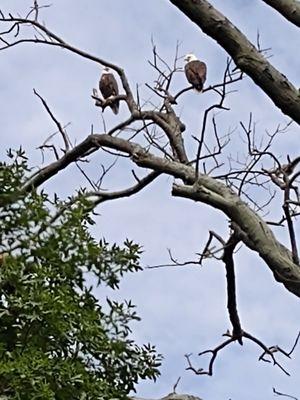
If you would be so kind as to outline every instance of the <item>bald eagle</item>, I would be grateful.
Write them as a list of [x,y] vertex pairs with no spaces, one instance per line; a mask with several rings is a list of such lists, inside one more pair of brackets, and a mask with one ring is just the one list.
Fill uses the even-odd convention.
[[186,61],[185,70],[185,74],[188,81],[193,87],[193,88],[199,92],[203,91],[203,86],[205,82],[206,78],[206,76],[207,68],[205,63],[197,59],[195,55],[193,54],[187,54],[184,59]]
[[[118,85],[116,80],[113,74],[108,67],[104,67],[103,70],[99,83],[99,88],[101,92],[104,99],[108,99],[108,98],[116,96],[119,94]],[[119,108],[119,100],[117,100],[110,104],[110,107],[114,113],[114,114],[118,114]]]

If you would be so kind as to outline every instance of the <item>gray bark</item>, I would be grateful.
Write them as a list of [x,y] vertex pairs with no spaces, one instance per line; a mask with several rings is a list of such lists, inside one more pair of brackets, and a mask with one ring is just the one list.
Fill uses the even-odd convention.
[[285,76],[272,65],[255,47],[240,30],[236,27],[221,13],[217,10],[206,0],[169,0],[204,32],[219,43],[233,59],[238,67],[248,75],[269,97],[280,110],[291,118],[300,125],[300,93]]
[[83,156],[87,151],[97,148],[104,147],[120,151],[130,155],[134,163],[143,168],[148,168],[159,173],[165,173],[183,181],[184,185],[174,184],[172,194],[176,196],[188,198],[192,200],[204,203],[221,211],[241,230],[244,244],[259,255],[266,263],[273,273],[276,280],[281,283],[291,292],[300,298],[300,266],[294,263],[291,252],[277,240],[266,222],[256,213],[232,190],[223,183],[207,175],[200,173],[196,181],[194,167],[185,165],[178,161],[172,161],[152,154],[136,143],[130,142],[124,139],[103,134],[95,134],[90,136],[60,159],[44,168],[26,184],[28,188],[37,187],[75,161],[79,156]]
[[276,10],[283,16],[292,23],[299,27],[300,27],[300,3],[299,1],[291,0],[263,0],[266,4],[270,6]]

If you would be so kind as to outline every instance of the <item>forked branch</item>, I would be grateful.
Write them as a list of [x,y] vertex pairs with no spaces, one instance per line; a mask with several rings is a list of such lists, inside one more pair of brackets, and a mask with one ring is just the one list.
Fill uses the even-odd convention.
[[[198,356],[201,356],[206,354],[211,353],[211,357],[209,361],[208,369],[199,368],[195,368],[191,360],[192,353],[185,355],[187,360],[188,364],[187,370],[191,370],[197,375],[206,375],[213,376],[213,369],[215,361],[220,351],[229,345],[237,340],[237,338],[232,336],[228,331],[223,336],[230,337],[214,348],[199,353]],[[278,352],[291,359],[291,353],[288,353],[282,349],[277,346],[271,346],[269,347],[260,340],[254,336],[244,331],[242,333],[242,337],[251,341],[255,343],[259,347],[263,350],[262,354],[259,358],[260,361],[268,362],[272,362],[274,366],[276,366],[289,377],[290,373],[278,362],[274,354]],[[295,343],[296,345],[299,339],[300,331],[296,339]],[[270,357],[266,360],[265,356]],[[295,348],[295,345],[292,347]]]

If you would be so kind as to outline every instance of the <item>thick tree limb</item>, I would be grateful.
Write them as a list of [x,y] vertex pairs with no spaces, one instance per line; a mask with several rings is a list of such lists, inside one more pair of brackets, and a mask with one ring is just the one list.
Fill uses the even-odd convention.
[[204,32],[219,43],[233,59],[238,67],[250,77],[270,98],[274,103],[282,112],[290,117],[300,125],[300,93],[284,75],[270,64],[241,31],[236,28],[223,14],[218,11],[206,0],[169,0]]
[[139,144],[105,134],[95,134],[88,136],[85,140],[68,152],[60,159],[42,169],[24,185],[23,190],[29,190],[33,187],[37,187],[91,150],[96,150],[103,147],[123,152],[129,155],[135,164],[143,168],[148,168],[154,171],[167,174],[182,180],[185,185],[173,184],[173,195],[183,197],[202,202],[222,211],[232,221],[241,229],[241,240],[250,248],[258,253],[272,271],[276,280],[284,284],[289,291],[300,297],[300,266],[294,263],[291,252],[277,240],[268,226],[234,191],[221,182],[207,175],[199,173],[197,182],[195,182],[195,171],[194,167],[153,155]]
[[297,26],[300,27],[300,2],[295,0],[263,0],[265,3],[275,9],[283,16],[288,20]]
[[[284,284],[287,289],[299,297],[300,297],[300,266],[294,263],[291,252],[278,241],[276,239],[272,232],[264,221],[245,203],[233,192],[229,189],[220,184],[218,194],[211,189],[210,181],[207,185],[200,175],[198,182],[192,186],[173,184],[173,195],[188,198],[197,201],[203,202],[221,210],[234,222],[238,225],[242,232],[241,239],[248,247],[257,252],[266,263],[272,271],[276,280]],[[223,192],[223,197],[220,193]]]

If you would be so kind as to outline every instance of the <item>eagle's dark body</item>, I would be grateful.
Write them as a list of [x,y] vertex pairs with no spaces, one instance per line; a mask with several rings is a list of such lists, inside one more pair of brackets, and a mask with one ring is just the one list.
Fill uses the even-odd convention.
[[[104,99],[108,99],[109,97],[113,97],[118,95],[119,93],[118,89],[118,85],[114,75],[106,70],[105,69],[101,76],[99,83],[99,88]],[[117,114],[119,110],[119,100],[115,100],[110,106],[115,115],[116,114]]]
[[205,82],[206,78],[207,69],[205,63],[199,60],[193,60],[186,63],[185,68],[185,74],[188,81],[194,88],[195,89],[200,92],[203,90],[203,86]]

